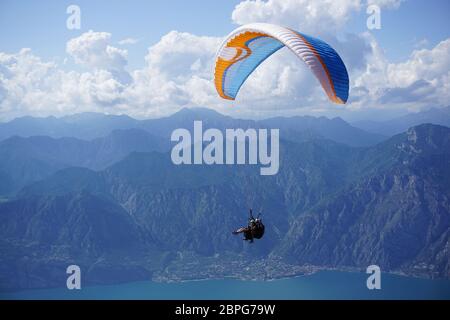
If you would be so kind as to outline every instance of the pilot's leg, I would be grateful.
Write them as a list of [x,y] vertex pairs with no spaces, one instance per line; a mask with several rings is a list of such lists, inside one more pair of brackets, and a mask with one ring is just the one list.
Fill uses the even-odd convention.
[[244,227],[242,227],[232,232],[233,234],[237,234],[242,233],[246,231],[246,228]]

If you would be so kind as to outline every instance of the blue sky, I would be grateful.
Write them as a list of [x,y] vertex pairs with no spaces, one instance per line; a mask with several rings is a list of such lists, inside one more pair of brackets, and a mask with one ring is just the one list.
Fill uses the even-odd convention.
[[[366,0],[340,0],[346,9],[342,25],[331,16],[324,15],[324,20],[314,18],[303,9],[308,4],[322,1],[287,0],[283,3],[276,0],[264,1],[262,7],[253,1],[100,1],[19,1],[1,0],[0,5],[0,50],[3,54],[3,69],[11,73],[35,70],[32,74],[41,74],[39,89],[32,83],[29,88],[13,82],[12,77],[4,77],[0,85],[0,119],[6,119],[24,114],[41,115],[70,113],[89,110],[112,113],[127,113],[139,117],[159,116],[186,106],[207,106],[226,112],[229,106],[212,97],[208,99],[184,92],[187,82],[196,87],[202,87],[197,78],[208,80],[206,72],[177,74],[151,62],[155,54],[149,56],[149,50],[174,57],[173,63],[193,65],[197,61],[207,69],[211,55],[193,52],[187,48],[189,58],[182,62],[178,52],[165,52],[164,37],[168,35],[186,45],[209,45],[207,52],[212,54],[214,44],[240,24],[254,21],[281,22],[300,31],[304,28],[315,35],[330,33],[324,36],[344,40],[349,34],[357,37],[361,47],[371,45],[373,49],[348,53],[348,59],[360,56],[364,58],[357,70],[349,70],[352,77],[355,97],[342,114],[362,114],[362,110],[370,114],[374,109],[383,108],[386,115],[415,111],[431,106],[445,105],[445,99],[432,90],[436,83],[448,78],[446,61],[442,62],[445,70],[429,74],[419,64],[423,56],[412,57],[414,50],[428,50],[422,54],[428,57],[441,56],[448,46],[440,43],[450,38],[450,1],[442,0],[420,1],[380,0],[382,30],[367,30]],[[102,45],[117,48],[120,57],[125,50],[123,71],[130,80],[126,83],[119,79],[109,77],[102,70],[111,71],[107,66],[97,67],[78,58],[79,51],[69,53],[66,46],[71,39],[83,38],[89,30],[110,35],[105,37],[99,36]],[[281,104],[280,108],[262,107],[267,115],[290,114],[336,115],[336,109],[323,106],[323,99],[314,100],[315,89],[299,90],[298,96],[270,97],[270,105]],[[107,92],[96,92],[97,96],[73,99],[74,96],[84,97],[85,92],[73,93],[49,99],[46,104],[58,104],[52,107],[32,107],[29,102],[38,98],[62,89],[50,86],[50,81],[69,83],[86,80],[90,80],[76,85],[89,87],[89,92],[106,86]],[[168,89],[166,95],[147,103],[145,95],[137,96],[138,88],[145,87],[141,80],[152,82],[154,74],[163,75],[159,82],[173,82],[177,89]],[[81,8],[81,30],[66,29],[66,8],[73,3]],[[264,97],[252,100],[250,83],[245,100],[235,102],[242,105],[242,115],[251,117],[257,101]],[[409,97],[417,97],[418,102],[407,106],[397,98],[395,106],[388,106],[389,97],[394,92],[406,92]],[[305,71],[288,56],[288,64],[293,74]],[[419,80],[424,80],[424,86],[418,88],[427,94],[421,100],[417,93]],[[11,57],[17,58],[25,68],[15,68],[10,62]],[[119,41],[128,38],[137,39],[135,44],[119,45]],[[402,74],[411,71],[405,81],[392,74],[397,70]],[[371,90],[371,100],[355,94]],[[266,78],[264,66],[255,77]],[[285,63],[282,57],[273,57],[274,63]],[[19,58],[19,52],[24,48],[30,48],[31,52],[23,53]],[[341,45],[358,47],[348,40]],[[91,78],[82,76],[82,72],[92,72]],[[288,105],[291,100],[301,101],[295,106]],[[382,87],[383,77],[388,77],[386,87]],[[245,2],[247,7],[236,8],[241,2]],[[301,85],[300,76],[292,85]],[[310,105],[300,99],[305,96],[309,99]],[[54,63],[55,67],[50,68],[44,63]],[[177,102],[166,97],[178,96]],[[319,9],[324,11],[327,5],[319,5]],[[330,23],[330,30],[322,30]],[[288,10],[277,10],[284,5]],[[379,88],[370,90],[375,83]],[[352,5],[360,3],[357,9]],[[409,87],[416,92],[408,92]],[[389,95],[378,96],[384,92]]]
[[[212,1],[204,0],[184,1],[176,0],[130,1],[106,0],[84,1],[24,0],[20,1],[4,0],[0,3],[0,51],[15,52],[25,47],[33,48],[36,53],[48,58],[65,55],[65,45],[68,40],[88,30],[112,32],[115,40],[131,37],[142,40],[130,52],[130,66],[138,66],[143,64],[143,57],[149,45],[155,43],[165,34],[172,30],[219,37],[228,34],[236,25],[231,19],[230,14],[240,0]],[[415,45],[425,38],[428,42],[426,47],[431,47],[450,36],[450,1],[445,0],[418,1],[414,0],[402,3],[401,10],[387,10],[381,13],[383,28],[373,32],[391,60],[397,62],[408,57]],[[69,30],[64,26],[67,18],[66,9],[71,4],[79,5],[82,12],[82,30]],[[354,15],[344,32],[365,32],[367,15],[362,11]],[[301,11],[298,18],[301,20]]]
[[[170,31],[175,30],[198,34],[216,36],[224,36],[237,26],[232,23],[230,15],[238,1],[229,0],[225,1],[169,1],[165,0],[139,1],[98,0],[94,1],[58,1],[50,0],[38,1],[26,0],[22,1],[2,0],[0,4],[0,51],[11,52],[16,52],[25,47],[31,48],[38,54],[47,58],[64,56],[66,42],[70,39],[79,35],[88,30],[111,32],[115,41],[130,37],[141,40],[129,52],[130,56],[129,65],[136,67],[144,64],[143,58],[149,46],[159,41],[162,36]],[[82,24],[80,30],[67,30],[66,25],[66,8],[72,4],[76,4],[81,8]]]

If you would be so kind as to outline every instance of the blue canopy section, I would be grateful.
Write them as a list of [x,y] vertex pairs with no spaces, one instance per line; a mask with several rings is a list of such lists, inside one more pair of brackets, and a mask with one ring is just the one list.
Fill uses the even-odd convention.
[[230,97],[235,98],[241,86],[252,72],[266,59],[275,52],[285,46],[284,44],[277,40],[270,37],[261,36],[252,39],[246,42],[246,46],[251,50],[251,55],[244,59],[230,66],[224,73],[223,77],[224,89],[224,93]]
[[331,78],[332,83],[337,96],[345,103],[348,99],[349,85],[349,80],[347,71],[345,66],[342,60],[335,50],[328,45],[324,42],[318,39],[304,34],[298,33],[300,35],[313,47],[321,58],[326,67]]

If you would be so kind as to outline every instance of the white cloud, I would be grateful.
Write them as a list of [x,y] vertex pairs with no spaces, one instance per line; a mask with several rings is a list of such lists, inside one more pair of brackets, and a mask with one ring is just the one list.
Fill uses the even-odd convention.
[[299,31],[317,34],[319,31],[324,32],[338,28],[345,24],[349,18],[351,13],[360,10],[361,4],[361,0],[319,0],[315,1],[305,0],[270,0],[266,1],[256,0],[246,0],[238,4],[232,13],[232,20],[238,24],[243,24],[255,22],[267,22],[298,28]]
[[126,69],[128,52],[124,49],[120,49],[111,45],[111,34],[106,32],[95,32],[91,30],[75,38],[68,41],[66,47],[66,51],[74,60],[78,64],[96,72],[100,70],[107,70],[115,79],[117,81],[123,84],[128,84],[131,80],[130,76]]
[[390,84],[400,87],[406,87],[419,80],[433,81],[450,72],[450,39],[441,42],[430,50],[426,49],[417,50],[413,52],[408,60],[402,63],[396,64],[388,64],[387,71]]
[[[219,101],[212,82],[212,74],[215,52],[221,40],[220,38],[198,36],[187,33],[173,31],[163,36],[159,42],[149,48],[144,67],[128,74],[124,69],[127,64],[126,52],[110,45],[111,34],[90,31],[67,42],[67,53],[79,64],[86,67],[86,72],[71,71],[66,72],[53,62],[44,62],[29,49],[25,49],[15,54],[0,53],[0,118],[4,119],[26,114],[37,115],[61,114],[88,111],[126,112],[136,117],[160,116],[176,111],[182,106],[203,105]],[[128,76],[128,81],[123,81],[123,73]]]
[[111,34],[106,32],[94,32],[91,30],[76,38],[69,40],[66,46],[67,53],[74,58],[75,62],[86,67],[97,69],[116,70],[123,70],[127,63],[127,50],[117,48],[110,45],[111,38]]
[[162,37],[158,43],[150,47],[145,58],[148,68],[152,70],[156,69],[161,72],[172,78],[185,78],[195,74],[204,77],[211,77],[211,72],[213,68],[214,59],[213,58],[217,49],[221,42],[221,38],[214,37],[198,36],[189,33],[172,31]]
[[139,42],[139,39],[131,38],[127,38],[123,39],[119,41],[118,42],[119,45],[131,45],[135,44]]
[[208,106],[218,100],[212,81],[212,73],[215,53],[222,39],[221,38],[200,36],[182,32],[172,31],[161,38],[159,42],[150,47],[145,58],[146,66],[142,69],[132,72],[133,83],[126,92],[126,100],[134,103],[133,107],[135,112],[141,116],[154,116],[171,113],[184,106],[200,105]]
[[29,49],[22,49],[19,53],[15,54],[0,53],[0,90],[1,94],[0,107],[0,118],[5,119],[23,115],[38,115],[42,116],[54,114],[59,115],[70,113],[86,111],[105,111],[105,108],[113,108],[119,101],[125,87],[114,76],[110,71],[100,69],[89,72],[62,71],[54,62],[44,62]]
[[49,62],[44,62],[38,57],[31,54],[31,50],[27,48],[17,53],[12,55],[0,53],[0,86],[2,94],[2,99],[0,102],[0,109],[2,114],[27,112],[24,105],[34,101],[35,105],[34,108],[39,108],[38,104],[46,98],[45,95],[52,86],[42,79],[47,79],[50,74],[54,73],[57,69],[56,64]]
[[256,22],[264,22],[278,24],[296,29],[301,32],[317,35],[328,34],[334,34],[343,27],[354,14],[366,9],[370,5],[377,5],[383,9],[397,9],[404,0],[244,0],[235,7],[232,13],[232,21],[241,25]]
[[[384,56],[382,51],[373,39],[371,43],[374,48],[372,57],[370,58],[365,71],[354,82],[354,87],[357,89],[355,101],[353,107],[360,108],[364,107],[383,108],[392,108],[396,107],[403,108],[419,109],[424,106],[435,105],[447,105],[450,97],[450,38],[441,42],[431,49],[427,49],[415,50],[406,61],[398,63],[389,63]],[[362,96],[357,96],[359,91]]]

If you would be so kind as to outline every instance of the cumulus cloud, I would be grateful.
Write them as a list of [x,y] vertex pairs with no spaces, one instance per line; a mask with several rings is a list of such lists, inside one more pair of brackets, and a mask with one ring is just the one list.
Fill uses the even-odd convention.
[[66,46],[67,53],[74,58],[75,62],[88,67],[96,69],[121,70],[127,65],[127,51],[122,49],[117,48],[110,45],[111,34],[106,32],[94,32],[91,30],[76,38],[71,39]]
[[215,53],[222,40],[221,38],[213,37],[199,36],[184,32],[172,31],[162,37],[160,41],[149,48],[148,53],[145,58],[148,68],[153,70],[155,69],[166,74],[168,76],[175,79],[181,77],[181,80],[194,74],[203,77],[211,77],[211,71],[213,67]]
[[329,33],[331,29],[333,32],[345,25],[353,13],[358,12],[369,5],[377,5],[381,8],[394,9],[398,8],[403,0],[317,0],[313,1],[309,0],[246,0],[241,2],[237,5],[232,13],[232,20],[238,24],[243,24],[255,22],[264,22],[273,23],[298,28],[303,32],[316,34],[319,33]]
[[405,62],[397,64],[388,64],[387,71],[389,80],[392,85],[403,87],[407,86],[421,79],[431,81],[449,73],[450,71],[450,39],[440,42],[437,46],[430,50],[426,49],[416,50],[412,53],[410,58]]
[[[201,105],[206,106],[214,100],[218,101],[212,81],[212,73],[215,51],[222,39],[218,38],[198,36],[187,33],[173,31],[162,37],[159,42],[149,48],[144,67],[128,73],[125,69],[127,63],[126,52],[111,45],[111,33],[89,31],[67,42],[67,52],[77,63],[86,68],[85,72],[63,70],[54,62],[45,62],[28,48],[14,54],[0,53],[0,118],[4,119],[26,114],[37,115],[62,114],[86,111],[126,112],[137,117],[160,116],[173,112],[184,106]],[[123,81],[125,73],[128,77],[127,81]]]
[[0,90],[2,93],[2,99],[0,103],[0,107],[1,113],[21,113],[21,111],[27,111],[26,107],[29,103],[34,102],[34,108],[40,108],[39,104],[45,99],[45,95],[52,86],[49,82],[41,80],[47,78],[57,70],[56,65],[50,62],[44,62],[38,57],[32,55],[30,49],[26,48],[15,54],[11,54],[0,53]]
[[446,39],[438,44],[433,49],[423,49],[413,51],[409,58],[405,61],[398,63],[390,63],[384,56],[382,51],[374,40],[372,42],[374,52],[367,65],[365,72],[355,79],[354,85],[357,90],[361,90],[365,93],[359,97],[358,102],[353,105],[357,107],[365,107],[369,106],[381,108],[386,107],[392,108],[396,104],[409,103],[414,102],[413,108],[419,108],[428,104],[441,105],[447,105],[450,97],[450,39]]
[[126,92],[126,99],[134,102],[134,107],[141,116],[151,116],[165,114],[175,111],[181,107],[194,105],[207,106],[211,105],[218,101],[212,81],[212,73],[215,53],[222,39],[215,37],[197,36],[189,33],[172,31],[162,37],[159,42],[150,47],[145,58],[146,66],[132,73],[133,83]]
[[114,76],[116,80],[124,84],[129,82],[131,80],[129,74],[126,70],[128,50],[118,48],[111,45],[111,34],[106,32],[95,32],[91,30],[75,38],[69,40],[66,45],[66,51],[74,60],[78,64],[94,71],[106,70]]
[[232,20],[238,24],[243,24],[255,22],[266,22],[289,26],[294,28],[298,28],[304,32],[317,33],[319,30],[324,31],[335,29],[344,25],[349,18],[352,12],[360,10],[361,4],[361,0],[321,0],[317,1],[303,0],[270,0],[266,1],[256,0],[246,0],[238,4],[232,13]]

